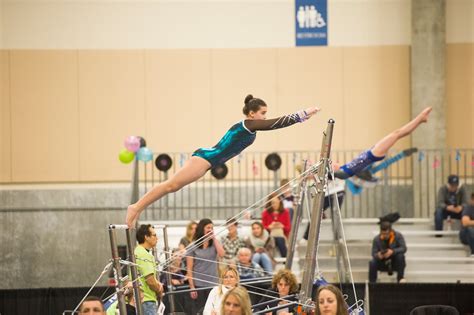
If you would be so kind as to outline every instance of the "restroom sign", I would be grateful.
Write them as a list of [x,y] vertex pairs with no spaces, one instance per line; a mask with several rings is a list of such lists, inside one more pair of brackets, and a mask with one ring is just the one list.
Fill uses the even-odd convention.
[[327,45],[328,36],[327,5],[327,0],[295,0],[295,26],[296,46],[322,46]]

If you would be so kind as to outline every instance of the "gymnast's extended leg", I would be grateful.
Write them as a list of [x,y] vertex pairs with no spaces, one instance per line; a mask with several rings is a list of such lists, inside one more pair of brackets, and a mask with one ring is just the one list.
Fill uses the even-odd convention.
[[128,206],[126,220],[127,225],[131,228],[135,226],[135,222],[142,211],[151,204],[169,193],[174,192],[204,176],[206,172],[210,169],[211,164],[201,157],[193,156],[188,160],[187,160],[183,167],[176,172],[170,179],[156,185],[134,204]]
[[427,107],[412,120],[408,123],[394,131],[389,134],[379,141],[375,145],[371,150],[372,154],[377,157],[385,156],[389,149],[400,139],[410,134],[422,123],[427,122],[429,114],[432,110],[431,107]]
[[340,167],[340,170],[337,165],[334,165],[335,173],[335,178],[346,179],[362,171],[374,163],[383,159],[390,148],[400,139],[410,134],[422,123],[427,122],[429,114],[432,110],[432,107],[427,107],[411,121],[403,126],[392,132],[379,141],[370,149],[363,152],[356,158]]

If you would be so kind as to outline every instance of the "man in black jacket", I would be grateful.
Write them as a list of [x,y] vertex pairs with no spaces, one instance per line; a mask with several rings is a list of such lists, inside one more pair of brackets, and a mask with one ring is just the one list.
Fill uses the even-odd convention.
[[439,231],[443,229],[443,220],[449,217],[452,219],[461,219],[462,211],[466,207],[468,202],[468,198],[467,193],[463,185],[460,185],[459,177],[456,175],[450,175],[448,178],[448,184],[440,188],[438,192],[437,199],[437,208],[435,214],[435,230]]
[[372,250],[372,259],[369,263],[369,282],[376,282],[377,278],[377,271],[388,271],[390,276],[395,270],[397,273],[397,278],[398,282],[405,282],[404,275],[404,271],[406,266],[405,259],[405,253],[407,249],[403,235],[399,232],[392,229],[390,221],[382,221],[380,224],[380,233],[373,239]]

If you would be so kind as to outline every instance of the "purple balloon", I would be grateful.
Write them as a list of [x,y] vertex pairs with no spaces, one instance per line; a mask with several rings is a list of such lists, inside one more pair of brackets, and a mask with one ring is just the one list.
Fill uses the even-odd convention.
[[136,152],[139,150],[140,146],[140,138],[136,136],[129,136],[125,139],[124,143],[125,147],[128,151],[134,152]]

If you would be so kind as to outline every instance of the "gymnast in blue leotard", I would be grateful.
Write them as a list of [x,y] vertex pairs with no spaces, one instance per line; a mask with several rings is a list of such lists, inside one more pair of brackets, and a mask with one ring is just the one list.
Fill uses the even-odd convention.
[[346,179],[367,170],[373,163],[384,159],[389,149],[400,139],[410,134],[422,123],[426,122],[432,109],[431,107],[427,107],[412,120],[403,126],[390,133],[379,141],[370,149],[362,152],[361,154],[351,161],[339,167],[336,164],[334,177],[341,179]]
[[317,107],[312,107],[287,115],[272,119],[266,119],[267,107],[266,102],[249,94],[244,100],[244,104],[243,112],[246,118],[232,126],[215,146],[211,148],[201,148],[195,151],[192,156],[181,169],[176,172],[173,177],[155,186],[134,204],[130,205],[127,210],[126,222],[129,227],[133,227],[139,215],[147,206],[171,192],[174,192],[204,176],[209,169],[215,166],[223,164],[227,161],[241,152],[255,141],[257,131],[264,130],[272,130],[287,127],[296,123],[300,123],[305,121],[319,111]]

